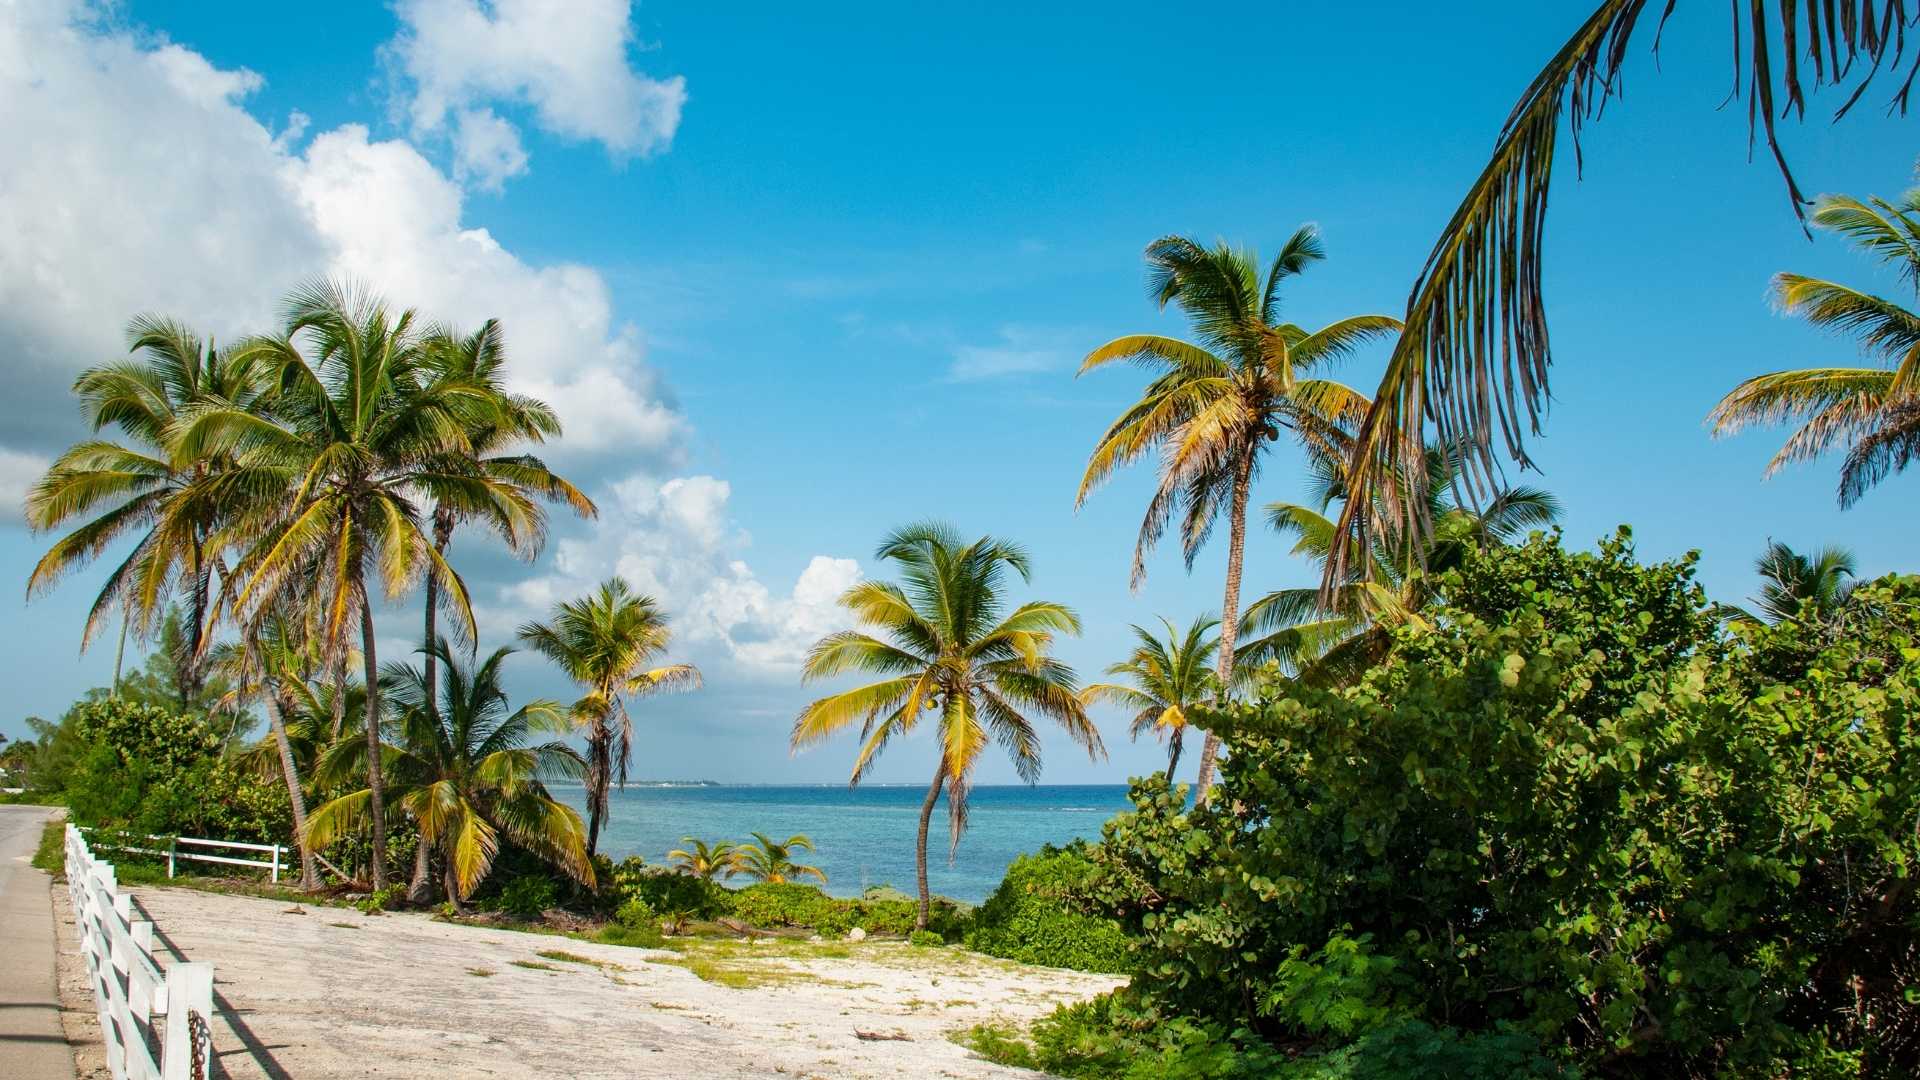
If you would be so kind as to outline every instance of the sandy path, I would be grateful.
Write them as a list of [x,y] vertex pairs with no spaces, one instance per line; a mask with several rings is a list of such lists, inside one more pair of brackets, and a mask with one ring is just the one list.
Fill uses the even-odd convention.
[[[849,946],[850,958],[777,959],[781,945],[729,948],[753,954],[728,966],[775,981],[741,990],[705,981],[685,968],[656,961],[671,954],[436,922],[417,914],[366,916],[343,908],[303,907],[294,915],[283,902],[167,888],[132,890],[157,926],[157,935],[194,960],[212,961],[216,970],[216,1053],[225,1075],[240,1077],[701,1077],[937,1077],[976,1078],[1032,1076],[983,1061],[947,1039],[949,1033],[987,1020],[1029,1021],[1060,1003],[1111,989],[1115,978],[1016,966],[962,951],[873,942]],[[600,962],[602,966],[539,959],[537,952],[558,949]],[[855,1030],[905,1036],[903,1041],[861,1041]]]

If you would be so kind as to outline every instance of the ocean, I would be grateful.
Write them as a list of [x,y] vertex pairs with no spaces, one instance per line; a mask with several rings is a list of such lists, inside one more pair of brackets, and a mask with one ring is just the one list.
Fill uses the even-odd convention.
[[[824,889],[834,896],[855,897],[873,885],[889,885],[911,894],[914,890],[914,840],[925,787],[907,786],[633,786],[612,790],[610,819],[603,827],[598,848],[616,861],[636,854],[657,865],[689,835],[707,841],[749,842],[755,829],[780,842],[795,833],[808,835],[817,849],[811,857],[799,852],[798,862],[820,867],[829,874]],[[969,823],[950,866],[945,800],[936,809],[929,839],[929,884],[933,893],[970,903],[982,902],[998,885],[1008,864],[1019,854],[1081,838],[1097,840],[1106,819],[1129,806],[1124,785],[977,786],[971,793]],[[552,793],[584,813],[584,788],[555,785]]]

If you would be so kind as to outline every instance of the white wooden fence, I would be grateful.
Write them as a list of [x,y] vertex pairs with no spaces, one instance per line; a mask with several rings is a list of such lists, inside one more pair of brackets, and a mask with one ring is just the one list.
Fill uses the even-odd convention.
[[153,924],[134,917],[130,895],[119,892],[113,866],[94,857],[81,830],[69,824],[66,831],[65,866],[80,946],[94,994],[109,1068],[115,1080],[203,1080],[210,1074],[213,970],[211,963],[173,962],[163,973],[152,956]]
[[[268,869],[272,883],[277,883],[282,868],[289,865],[285,856],[291,854],[291,849],[278,845],[223,841],[197,838],[151,835],[143,836],[109,834],[92,838],[92,845],[101,849],[165,857],[168,878],[175,877],[177,859]],[[268,853],[269,859],[247,859],[180,849],[180,845],[202,848],[248,851]],[[143,847],[130,844],[130,840],[162,844],[166,847]]]

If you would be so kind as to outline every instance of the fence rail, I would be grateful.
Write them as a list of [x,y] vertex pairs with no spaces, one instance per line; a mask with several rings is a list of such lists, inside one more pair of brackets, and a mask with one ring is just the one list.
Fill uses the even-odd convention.
[[132,897],[119,891],[114,867],[94,856],[82,831],[69,823],[65,836],[66,875],[72,900],[79,944],[93,991],[110,1073],[117,1080],[205,1080],[210,1070],[213,968],[209,963],[177,962],[161,971],[152,954],[153,923],[133,917]]
[[[165,857],[168,878],[175,877],[176,859],[267,869],[272,882],[277,884],[281,870],[290,864],[284,856],[291,854],[291,849],[277,844],[262,844],[155,835],[107,834],[93,838],[93,845],[102,849]],[[265,852],[271,856],[268,860],[249,859],[179,850],[180,844],[210,848]],[[163,848],[134,846],[128,840],[153,842],[168,845]],[[83,833],[96,831],[91,829],[82,829]]]

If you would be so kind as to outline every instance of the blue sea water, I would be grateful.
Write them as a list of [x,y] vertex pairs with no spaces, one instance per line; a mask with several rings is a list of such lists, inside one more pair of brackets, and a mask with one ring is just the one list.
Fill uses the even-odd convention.
[[[610,820],[602,829],[599,850],[617,860],[634,853],[657,865],[689,835],[704,840],[750,841],[750,831],[761,831],[779,841],[799,832],[814,841],[816,853],[798,860],[827,871],[826,891],[837,896],[856,897],[870,885],[889,885],[911,894],[914,888],[914,841],[924,787],[876,786],[849,789],[842,786],[634,786],[612,791]],[[946,802],[936,810],[929,842],[929,886],[934,893],[970,903],[980,903],[998,885],[1007,866],[1018,854],[1080,838],[1097,840],[1105,820],[1128,807],[1125,785],[976,786],[970,797],[968,825],[951,866],[948,861]],[[554,794],[584,813],[583,788],[555,787]]]

